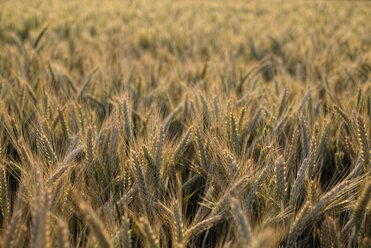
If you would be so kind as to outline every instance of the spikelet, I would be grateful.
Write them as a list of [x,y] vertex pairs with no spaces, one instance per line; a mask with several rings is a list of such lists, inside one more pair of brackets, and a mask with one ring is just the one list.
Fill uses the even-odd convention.
[[205,127],[209,127],[211,123],[210,114],[210,113],[206,100],[203,95],[201,95],[202,109],[203,113],[203,117],[204,125]]
[[132,246],[131,237],[130,220],[128,217],[124,216],[122,218],[122,228],[120,231],[120,247],[131,248]]
[[59,107],[58,109],[58,113],[59,119],[61,123],[62,128],[64,136],[64,137],[68,142],[69,138],[69,132],[66,120],[65,119],[62,111]]
[[300,192],[302,188],[306,174],[308,170],[309,164],[308,159],[304,159],[304,160],[301,165],[297,174],[297,177],[292,187],[290,195],[290,202],[293,206],[297,201],[299,197],[300,193]]
[[311,216],[308,217],[309,208],[309,204],[305,204],[300,210],[296,216],[294,220],[291,224],[291,226],[289,232],[287,236],[286,247],[294,247],[294,243],[298,235],[300,235],[300,234],[307,223],[306,222],[310,217]]
[[365,187],[362,193],[359,197],[353,209],[352,215],[350,220],[353,224],[356,229],[356,230],[360,230],[362,226],[366,212],[368,203],[369,203],[371,196],[371,183],[369,182],[368,182]]
[[25,99],[25,91],[26,87],[24,83],[22,83],[22,88],[20,93],[20,97],[19,104],[20,111],[19,113],[21,118],[23,115],[23,111]]
[[113,173],[117,170],[118,162],[118,151],[119,133],[119,129],[118,125],[120,125],[116,122],[114,122],[112,129],[112,133],[110,145],[110,150],[111,156],[109,160],[110,167],[112,168],[112,173]]
[[353,133],[351,134],[355,134],[354,131],[354,126],[350,117],[339,107],[335,105],[334,107],[335,111],[336,114],[343,120],[346,125],[350,130]]
[[302,154],[303,158],[307,158],[309,153],[309,147],[308,130],[306,123],[306,122],[303,115],[301,115],[300,118],[300,124],[301,132]]
[[158,238],[156,236],[151,226],[146,218],[142,217],[141,217],[138,224],[140,228],[144,235],[144,236],[149,248],[158,248],[160,247]]
[[207,151],[205,147],[204,142],[202,138],[200,129],[197,129],[195,134],[196,142],[198,149],[198,154],[202,165],[205,170],[209,171],[210,168],[207,153]]
[[13,213],[11,220],[8,226],[4,237],[3,238],[3,242],[1,242],[4,248],[11,248],[16,247],[16,244],[19,233],[20,226],[23,224],[20,222],[22,213],[20,212],[22,211],[17,211]]
[[285,87],[283,92],[282,95],[279,106],[278,111],[278,115],[276,116],[280,117],[283,113],[287,100],[287,88]]
[[185,123],[186,120],[188,120],[189,116],[189,107],[188,98],[186,97],[185,101],[184,99],[183,110],[182,119]]
[[132,124],[131,115],[129,113],[128,107],[127,100],[124,100],[123,105],[123,110],[124,126],[126,139],[129,143],[130,142],[133,134],[132,128]]
[[360,114],[357,118],[357,127],[358,141],[361,149],[360,150],[362,161],[364,165],[365,170],[369,169],[370,161],[370,151],[366,129],[364,122],[364,121],[361,115]]
[[160,169],[160,166],[154,159],[146,145],[143,145],[143,151],[144,157],[147,161],[148,165],[147,172],[147,177],[152,185],[155,192],[155,198],[156,198],[160,197],[163,191],[162,185],[162,181]]
[[185,134],[183,136],[176,148],[173,154],[173,163],[175,163],[179,160],[188,144],[190,139],[190,137],[192,134],[192,128],[189,128]]
[[362,104],[362,88],[359,88],[358,95],[357,93],[357,98],[356,107],[358,111],[360,111]]
[[340,242],[339,233],[336,227],[336,224],[333,218],[331,217],[327,217],[325,221],[326,221],[327,228],[329,231],[329,237],[326,238],[330,239],[332,244],[334,248],[339,248],[341,247]]
[[111,242],[110,238],[105,229],[99,218],[93,210],[84,202],[80,200],[77,200],[77,198],[75,195],[76,206],[83,216],[88,225],[92,230],[95,236],[96,240],[101,248],[112,248],[113,246]]
[[246,109],[247,108],[243,107],[240,112],[239,114],[238,121],[238,130],[242,130],[244,121],[244,118],[246,113]]
[[257,109],[247,128],[247,132],[250,133],[252,133],[256,127],[256,126],[258,123],[260,119],[261,115],[261,111],[262,109],[260,108],[258,109]]
[[[0,209],[4,223],[7,223],[8,219],[10,216],[10,202],[9,195],[8,180],[6,170],[4,165],[0,164]],[[0,155],[0,160],[1,158],[1,154]]]
[[142,202],[144,205],[145,210],[147,213],[151,206],[150,195],[148,189],[143,172],[141,163],[138,154],[134,153],[133,154],[133,158],[132,158],[136,174],[136,179],[139,186],[140,196],[140,198]]
[[285,165],[281,155],[277,160],[276,165],[275,173],[277,188],[277,190],[280,196],[282,202],[285,202],[286,198],[286,192],[285,169]]
[[37,135],[38,149],[39,147],[50,165],[52,165],[56,164],[58,160],[56,155],[47,137],[42,132],[36,131]]
[[354,157],[356,156],[355,149],[353,143],[348,135],[347,134],[344,138],[344,145],[345,149],[350,156]]
[[25,84],[25,85],[27,89],[28,93],[33,101],[36,106],[38,102],[38,98],[33,90],[29,84]]
[[335,166],[337,170],[340,170],[342,167],[343,166],[344,154],[343,152],[336,152],[335,155]]
[[124,166],[122,174],[123,186],[124,191],[130,190],[129,189],[132,185],[132,179],[129,168],[126,168],[129,166]]
[[288,145],[288,147],[285,151],[284,157],[285,157],[288,164],[289,164],[289,162],[293,161],[296,159],[296,155],[295,150],[299,139],[300,133],[299,129],[295,126],[294,131],[293,130],[292,136]]
[[[165,219],[171,224],[173,229],[175,230],[177,228],[174,228],[175,219],[174,214],[171,209],[159,201],[154,201],[153,204],[157,211],[158,210],[160,212],[159,215],[160,216]],[[173,238],[177,237],[175,236],[177,235],[173,235]]]
[[161,126],[159,132],[157,144],[156,148],[156,152],[155,161],[158,167],[161,167],[163,154],[164,138],[165,133],[164,130],[163,126]]
[[261,172],[256,180],[253,185],[249,192],[244,201],[243,206],[245,209],[249,209],[251,204],[252,204],[254,197],[256,193],[259,189],[261,185],[267,176],[267,168],[265,167]]
[[77,108],[77,109],[79,116],[79,124],[83,135],[85,135],[85,118],[84,114],[82,110],[82,107],[78,105]]
[[307,203],[303,209],[292,225],[291,225],[287,240],[287,247],[292,247],[296,239],[301,233],[307,225],[308,225],[319,216],[330,202],[334,200],[334,198],[339,197],[344,190],[349,186],[350,182],[346,180],[336,186],[330,191],[321,197],[316,204],[310,207]]
[[222,217],[223,216],[218,215],[214,215],[214,216],[208,218],[196,223],[186,230],[185,235],[184,233],[185,240],[188,240],[194,237],[201,232],[206,230],[220,221],[221,221]]
[[36,207],[35,212],[33,218],[33,224],[32,226],[33,230],[32,232],[31,247],[50,247],[51,244],[49,238],[50,232],[49,228],[50,210],[49,211],[50,205],[50,199],[49,194],[47,190],[43,190],[43,188],[39,186],[37,190],[42,190],[36,194]]
[[317,168],[318,162],[325,149],[326,145],[327,141],[328,142],[330,126],[330,121],[327,121],[324,128],[319,141],[317,147],[315,148],[316,150],[312,159],[312,155],[311,157],[311,164],[310,164],[312,171],[311,173],[315,173]]
[[44,105],[43,103],[44,109],[44,113],[43,113],[46,120],[46,121],[50,121],[52,115],[52,111],[50,107],[49,100],[49,98],[47,94],[45,94],[44,99]]
[[320,188],[318,184],[315,180],[309,180],[307,187],[307,196],[308,204],[313,205],[318,201],[320,196],[321,196]]
[[176,201],[174,204],[174,221],[175,221],[174,225],[175,229],[176,247],[182,248],[184,244],[184,229],[182,217],[181,210],[178,203]]
[[166,128],[168,128],[171,123],[171,121],[175,119],[176,115],[182,110],[182,104],[178,104],[178,106],[168,115],[164,121],[163,127]]
[[242,247],[250,247],[252,241],[252,237],[251,228],[248,222],[246,217],[243,213],[241,206],[237,199],[233,198],[231,200],[231,208],[234,219],[235,222],[239,233],[242,245]]
[[93,129],[90,125],[87,130],[86,137],[85,150],[86,148],[86,164],[88,172],[88,174],[90,178],[94,178],[95,173],[95,169],[94,160],[95,162],[94,153],[94,144],[93,133]]
[[225,150],[224,152],[224,156],[226,157],[228,168],[228,173],[230,178],[232,179],[237,175],[238,171],[238,165],[233,156],[228,150]]
[[326,248],[330,248],[332,247],[331,243],[331,239],[328,237],[332,237],[330,235],[329,226],[328,228],[328,224],[325,219],[321,224],[320,233],[321,247]]
[[219,123],[220,117],[220,107],[219,100],[217,96],[215,96],[213,102],[214,114],[216,122],[217,123]]
[[236,121],[234,116],[232,112],[229,117],[229,131],[230,143],[236,155],[240,153],[240,146],[239,135],[238,133]]
[[229,200],[233,194],[235,194],[239,192],[244,189],[247,184],[248,180],[249,180],[250,176],[244,176],[240,178],[235,182],[234,181],[233,185],[228,188],[223,195],[218,201],[215,205],[212,211],[212,213],[217,214],[221,213],[224,208],[229,205]]
[[281,134],[284,130],[284,128],[286,125],[288,120],[288,116],[286,115],[285,115],[276,126],[275,130],[274,131],[275,136],[277,136]]
[[58,224],[56,232],[56,239],[58,246],[58,248],[66,248],[71,247],[68,235],[68,228],[67,224],[63,221],[62,220],[58,220]]

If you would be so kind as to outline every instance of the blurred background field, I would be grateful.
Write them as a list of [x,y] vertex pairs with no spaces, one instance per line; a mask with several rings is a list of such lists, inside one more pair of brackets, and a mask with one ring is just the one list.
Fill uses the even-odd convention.
[[43,1],[3,1],[1,10],[0,41],[3,48],[12,47],[12,49],[3,49],[1,56],[3,68],[11,67],[10,63],[18,63],[9,59],[16,48],[13,39],[14,34],[27,48],[46,24],[48,28],[40,48],[43,58],[64,68],[78,78],[82,71],[88,71],[98,64],[105,69],[112,70],[112,64],[121,64],[121,68],[130,70],[133,66],[148,67],[161,65],[167,76],[184,78],[207,65],[213,71],[206,76],[214,80],[218,78],[223,70],[229,70],[235,63],[237,71],[248,72],[247,65],[259,64],[262,60],[275,65],[282,73],[296,79],[299,70],[300,77],[315,81],[324,74],[345,78],[347,71],[351,72],[359,65],[370,63],[370,4],[366,2],[329,1],[301,1],[294,4],[290,1],[238,1],[231,3],[223,1],[84,1],[51,1],[47,4]]

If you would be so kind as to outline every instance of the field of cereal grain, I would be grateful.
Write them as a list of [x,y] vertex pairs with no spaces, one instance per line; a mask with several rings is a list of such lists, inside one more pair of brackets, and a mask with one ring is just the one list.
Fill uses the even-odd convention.
[[371,1],[246,1],[208,0],[204,1],[90,0],[73,1],[51,0],[0,0],[0,246],[5,248],[16,247],[103,247],[196,248],[229,247],[233,248],[286,247],[370,247],[371,239],[371,139]]

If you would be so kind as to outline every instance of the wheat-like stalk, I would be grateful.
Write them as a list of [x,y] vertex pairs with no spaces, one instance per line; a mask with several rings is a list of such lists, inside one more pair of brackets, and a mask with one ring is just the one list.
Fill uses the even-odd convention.
[[147,176],[147,178],[151,178],[151,182],[154,190],[155,192],[155,196],[156,198],[161,196],[161,194],[163,191],[162,181],[161,176],[160,165],[159,163],[155,161],[148,148],[144,144],[143,149],[144,156],[148,163]]
[[134,153],[133,154],[133,162],[136,174],[136,179],[139,187],[140,197],[141,200],[144,205],[146,213],[147,211],[147,214],[151,206],[151,203],[150,196],[145,178],[143,172],[142,166],[138,154]]
[[309,153],[309,146],[308,129],[306,122],[303,115],[301,115],[300,118],[301,137],[302,141],[302,156],[305,158],[307,158]]
[[300,192],[304,183],[305,177],[307,173],[309,165],[308,159],[304,159],[304,160],[301,165],[297,174],[297,176],[291,190],[290,195],[290,202],[291,204],[295,204],[297,201],[300,194]]
[[175,221],[174,225],[176,232],[175,230],[176,243],[176,247],[180,247],[180,248],[184,246],[184,227],[183,223],[181,210],[177,202],[175,202],[174,205],[174,221]]
[[263,171],[262,170],[254,183],[253,183],[252,187],[249,192],[244,201],[243,206],[245,209],[249,209],[252,202],[256,193],[259,189],[264,180],[268,175],[267,175],[268,173],[266,168],[264,168]]
[[174,152],[173,153],[173,162],[179,161],[180,158],[185,149],[189,142],[190,138],[192,134],[192,128],[189,128],[186,133],[185,133],[180,141],[177,146]]
[[276,163],[276,167],[275,169],[276,175],[277,190],[280,196],[282,202],[284,202],[286,198],[286,192],[285,169],[284,161],[283,160],[281,156]]
[[93,133],[93,129],[90,125],[90,127],[88,127],[86,135],[86,149],[86,164],[88,172],[88,175],[92,178],[94,177],[95,173],[95,168],[96,170],[94,163],[94,144]]
[[252,242],[252,237],[253,237],[250,225],[247,220],[247,219],[243,213],[241,206],[237,199],[233,198],[231,200],[231,207],[235,222],[240,235],[242,241],[243,247],[250,247],[250,246]]
[[371,196],[371,183],[367,183],[362,193],[356,203],[353,209],[352,216],[350,221],[354,226],[357,230],[360,230],[364,221],[364,218],[366,214],[367,206],[370,200]]
[[[5,224],[7,222],[8,218],[10,215],[10,203],[9,194],[8,179],[6,169],[5,170],[4,166],[0,165],[0,210],[2,215],[3,221]],[[0,151],[0,159],[1,157],[1,150]]]
[[348,181],[344,181],[335,187],[330,191],[321,197],[317,203],[311,207],[306,206],[299,217],[295,220],[290,229],[287,241],[287,246],[292,247],[294,243],[296,238],[300,235],[304,228],[308,225],[319,216],[328,204],[333,201],[335,197],[340,197],[337,195],[341,195],[341,192],[349,186],[350,182]]
[[120,245],[120,247],[126,247],[130,248],[132,247],[131,234],[130,224],[130,220],[128,217],[124,216],[122,218],[122,228],[119,233]]
[[94,235],[95,235],[96,240],[101,248],[108,248],[113,247],[111,240],[99,218],[93,210],[86,203],[81,200],[80,200],[75,196],[76,205],[77,209],[81,212],[84,217],[84,218],[88,225],[92,230]]
[[145,236],[146,243],[147,241],[148,243],[148,247],[151,248],[159,248],[160,246],[159,241],[154,232],[151,226],[146,218],[142,217],[141,217],[139,221],[141,230]]
[[186,230],[184,234],[185,240],[188,240],[194,237],[201,232],[206,230],[208,229],[220,221],[223,218],[219,215],[215,215],[215,216],[210,217],[203,220],[191,226]]
[[50,214],[49,210],[50,206],[50,200],[48,191],[47,191],[40,188],[36,190],[42,190],[36,196],[37,206],[34,215],[33,230],[32,234],[33,234],[31,242],[31,247],[50,247],[51,244],[49,238],[50,227],[49,226],[50,218]]
[[64,221],[59,220],[58,223],[56,234],[56,238],[57,242],[59,248],[65,248],[70,247],[70,242],[69,238],[68,227]]
[[363,118],[359,115],[357,118],[357,132],[359,144],[361,149],[360,148],[360,152],[363,164],[364,164],[364,168],[367,169],[369,168],[370,160],[369,155],[370,157],[370,151],[367,134]]
[[238,154],[240,153],[240,143],[239,136],[237,128],[237,124],[234,115],[231,113],[229,117],[229,128],[230,142],[233,148],[235,153]]
[[198,148],[198,152],[203,169],[204,169],[208,171],[210,168],[209,162],[207,154],[207,151],[203,140],[202,137],[200,129],[197,129],[195,134],[196,142]]
[[64,115],[61,109],[59,107],[58,109],[58,114],[61,124],[64,135],[64,136],[68,142],[69,139],[69,132],[66,120],[65,119]]
[[123,103],[123,113],[124,123],[126,139],[130,142],[131,139],[133,134],[132,129],[132,123],[131,118],[129,114],[129,112],[127,100],[126,99]]
[[15,243],[16,243],[19,232],[20,226],[23,224],[21,223],[20,222],[22,213],[19,209],[18,211],[14,212],[10,222],[8,226],[4,238],[3,236],[3,240],[2,244],[4,248],[10,248],[15,247]]

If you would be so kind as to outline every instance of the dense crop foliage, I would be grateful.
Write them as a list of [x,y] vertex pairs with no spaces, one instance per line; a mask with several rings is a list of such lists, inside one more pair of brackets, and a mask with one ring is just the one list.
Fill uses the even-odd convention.
[[364,2],[341,2],[239,1],[228,3],[224,1],[67,1],[16,0],[0,2],[0,247],[279,247],[367,247],[371,242],[370,174],[371,162],[371,25],[371,4]]

